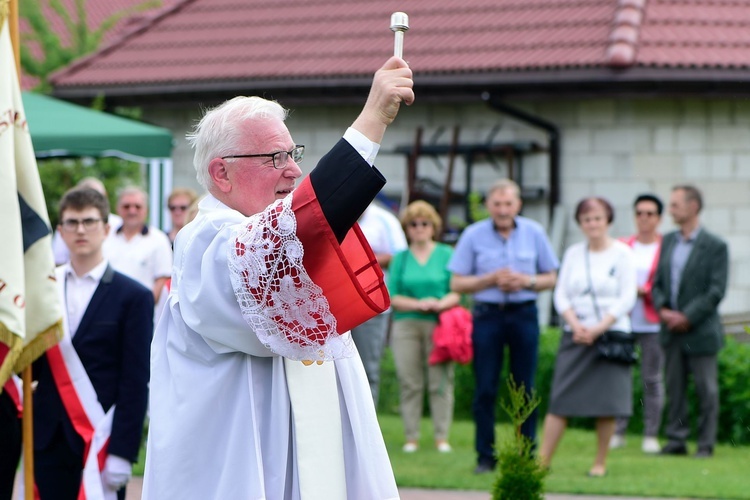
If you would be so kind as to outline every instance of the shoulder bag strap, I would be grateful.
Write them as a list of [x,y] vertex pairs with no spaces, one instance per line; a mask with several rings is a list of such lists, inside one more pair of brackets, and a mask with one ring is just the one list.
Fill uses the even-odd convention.
[[590,265],[589,254],[589,249],[588,245],[586,246],[585,255],[586,271],[589,291],[591,295],[596,315],[598,320],[601,321],[601,315],[593,285],[591,277]]

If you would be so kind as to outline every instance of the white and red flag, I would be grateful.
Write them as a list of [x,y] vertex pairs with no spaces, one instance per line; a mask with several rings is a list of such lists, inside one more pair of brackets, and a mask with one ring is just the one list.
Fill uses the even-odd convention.
[[0,391],[7,384],[13,373],[21,371],[60,339],[62,334],[61,308],[54,279],[54,262],[51,247],[51,230],[29,131],[24,111],[7,18],[7,3],[0,1],[0,234],[2,239],[0,243]]

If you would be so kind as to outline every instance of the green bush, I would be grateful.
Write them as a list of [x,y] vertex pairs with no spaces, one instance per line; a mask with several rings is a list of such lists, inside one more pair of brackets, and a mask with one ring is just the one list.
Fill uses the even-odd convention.
[[727,337],[726,347],[720,352],[719,359],[720,405],[719,428],[719,440],[737,445],[750,443],[750,385],[747,380],[750,375],[750,344],[741,343],[731,337]]
[[521,427],[541,401],[533,389],[528,396],[523,383],[517,385],[512,376],[507,379],[508,398],[501,401],[501,405],[506,415],[510,418],[513,435],[512,439],[506,439],[500,443],[497,454],[499,469],[492,491],[492,500],[544,500],[544,479],[548,471],[539,461],[533,452],[533,442],[521,433]]
[[498,455],[499,465],[498,474],[492,492],[492,500],[544,500],[544,482],[547,472],[533,456],[531,442],[528,438],[522,437],[524,451],[520,453],[513,446],[501,445]]
[[[726,346],[719,354],[720,409],[718,440],[736,445],[750,444],[750,385],[747,381],[750,370],[750,344],[743,344],[728,336]],[[540,337],[538,366],[536,381],[536,391],[542,399],[538,409],[540,423],[547,409],[555,361],[561,332],[556,328],[546,328]],[[457,365],[455,376],[455,403],[454,418],[458,420],[471,420],[474,383],[471,365]],[[390,350],[387,349],[382,364],[380,396],[378,410],[385,413],[398,414],[399,391],[395,368]],[[640,365],[635,365],[633,371],[633,414],[627,431],[639,435],[643,430],[643,391],[640,375]],[[508,363],[506,358],[496,413],[497,422],[510,422],[499,402],[508,398],[508,389],[502,381],[506,379]],[[574,419],[569,423],[573,427],[593,427],[593,419]],[[692,387],[690,391],[691,413],[694,421],[697,414],[697,400]],[[425,403],[425,413],[429,412],[429,406]]]

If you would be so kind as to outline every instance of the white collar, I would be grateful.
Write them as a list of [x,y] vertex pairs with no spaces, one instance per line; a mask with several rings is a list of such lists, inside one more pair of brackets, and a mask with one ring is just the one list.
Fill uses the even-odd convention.
[[66,276],[70,276],[74,277],[78,279],[83,279],[89,277],[97,282],[101,281],[102,278],[106,270],[109,262],[105,259],[82,276],[78,276],[74,269],[72,267],[70,261],[65,264],[65,272]]

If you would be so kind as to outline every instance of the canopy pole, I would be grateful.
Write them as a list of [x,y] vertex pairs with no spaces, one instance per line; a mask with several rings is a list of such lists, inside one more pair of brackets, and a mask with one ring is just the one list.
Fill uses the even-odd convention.
[[160,161],[160,170],[162,174],[161,206],[162,208],[162,222],[161,229],[166,232],[172,229],[171,219],[167,204],[168,199],[173,187],[173,163],[171,158],[162,158]]
[[20,56],[20,46],[19,23],[18,0],[9,0],[9,15],[8,20],[9,32],[13,49],[17,73],[20,82],[21,77]]
[[162,228],[162,212],[163,208],[160,202],[161,195],[160,168],[160,163],[154,158],[148,160],[147,166],[148,174],[149,209],[149,215],[150,225],[158,228]]
[[23,389],[23,406],[22,429],[23,455],[24,477],[24,494],[25,500],[33,500],[35,479],[34,470],[33,425],[32,382],[32,368],[30,364],[22,371]]

